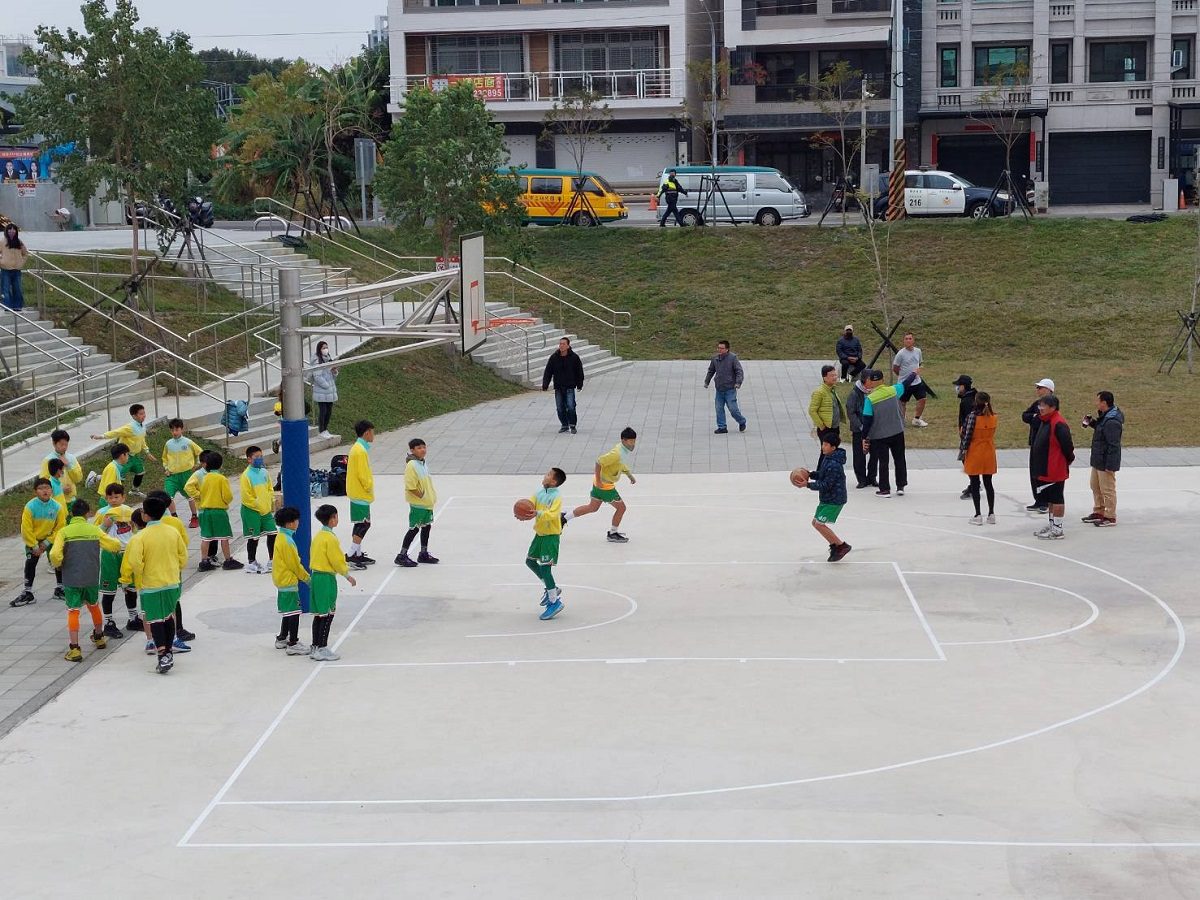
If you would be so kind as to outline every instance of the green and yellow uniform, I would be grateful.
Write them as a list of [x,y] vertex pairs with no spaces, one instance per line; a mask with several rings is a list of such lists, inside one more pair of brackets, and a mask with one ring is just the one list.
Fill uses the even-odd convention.
[[213,540],[232,538],[232,529],[228,513],[228,509],[233,499],[231,487],[227,478],[218,471],[208,471],[199,482],[198,497],[200,528],[202,540]]
[[123,479],[126,472],[133,471],[127,463],[124,467],[115,460],[113,460],[103,469],[97,489],[98,494],[102,501],[105,501],[106,491],[109,485],[114,484],[123,484]]
[[118,542],[119,546],[115,551],[102,548],[100,556],[100,588],[103,593],[115,593],[120,587],[120,576],[124,551],[133,536],[132,508],[123,504],[114,507],[105,506],[98,511],[93,521],[105,534]]
[[298,586],[300,581],[309,582],[310,578],[301,561],[295,541],[294,530],[279,527],[272,569],[272,578],[277,590],[278,612],[283,615],[299,615],[301,611]]
[[433,520],[433,511],[436,505],[437,495],[425,461],[410,457],[406,465],[405,474],[405,499],[410,504],[409,527],[416,528],[431,524]]
[[104,433],[105,438],[115,439],[129,448],[129,463],[123,468],[123,473],[142,474],[146,471],[141,455],[147,451],[146,428],[144,424],[132,419],[130,422],[116,429]]
[[348,461],[346,489],[350,504],[351,522],[356,523],[370,520],[370,504],[374,501],[373,480],[369,457],[370,443],[360,437],[351,448]]
[[241,503],[240,512],[243,535],[253,538],[276,533],[277,529],[273,515],[274,501],[274,492],[265,467],[248,466],[240,477],[240,487]]
[[66,514],[65,507],[53,499],[44,501],[35,496],[23,507],[21,521],[21,533],[27,557],[32,556],[36,548],[49,549],[54,536],[66,523]]
[[557,565],[562,531],[561,513],[562,503],[558,488],[544,488],[528,499],[535,505],[536,515],[534,522],[535,536],[528,550],[527,559],[541,565]]
[[55,569],[63,568],[63,584],[67,609],[78,609],[96,604],[99,599],[100,555],[106,552],[112,553],[120,550],[121,543],[81,516],[77,516],[56,532],[50,551],[50,562]]
[[185,486],[195,470],[199,456],[202,451],[201,447],[190,439],[182,437],[172,438],[165,443],[161,458],[166,474],[164,489],[173,500],[178,493],[185,493]]
[[143,529],[134,535],[125,550],[121,571],[121,582],[134,585],[138,589],[143,615],[148,623],[164,621],[173,614],[181,595],[181,571],[187,563],[187,544],[176,530],[159,522],[152,521]]
[[49,462],[54,459],[60,459],[66,465],[61,477],[64,496],[69,499],[74,498],[76,486],[84,481],[84,475],[81,464],[73,454],[68,453],[61,456],[54,452],[45,457],[39,471],[39,477],[50,478],[49,469]]
[[601,469],[599,478],[594,480],[594,484],[590,494],[592,498],[611,503],[621,499],[615,487],[622,474],[629,475],[633,474],[627,463],[631,452],[619,441],[611,450],[598,457],[597,462]]
[[330,615],[336,611],[337,586],[336,575],[348,576],[349,568],[337,537],[331,528],[325,526],[314,536],[311,547],[310,560],[312,572],[311,579],[310,610],[315,615]]

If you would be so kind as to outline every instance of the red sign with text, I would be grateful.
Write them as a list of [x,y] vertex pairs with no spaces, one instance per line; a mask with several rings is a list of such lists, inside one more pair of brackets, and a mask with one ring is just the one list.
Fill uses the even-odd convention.
[[504,80],[505,75],[499,74],[493,75],[437,75],[428,77],[427,82],[432,91],[442,91],[455,84],[465,82],[472,84],[476,98],[486,101],[491,100],[501,100],[505,99]]

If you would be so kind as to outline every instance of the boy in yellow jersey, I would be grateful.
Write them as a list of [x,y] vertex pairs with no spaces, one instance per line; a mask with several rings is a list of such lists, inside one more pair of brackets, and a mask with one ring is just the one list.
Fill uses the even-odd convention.
[[[34,482],[35,496],[23,507],[21,519],[21,534],[25,549],[24,589],[18,597],[10,602],[10,606],[17,607],[28,605],[37,602],[32,590],[38,562],[50,548],[54,536],[66,523],[65,508],[53,499],[51,483],[48,478],[38,477]],[[54,596],[62,600],[65,596],[61,584],[61,571],[56,571],[57,585]]]
[[51,459],[46,462],[45,467],[49,473],[48,477],[51,482],[53,499],[69,510],[70,502],[65,495],[69,480],[64,481],[65,464],[60,459]]
[[627,508],[615,487],[621,475],[625,473],[632,485],[638,483],[629,466],[630,457],[635,448],[637,435],[632,428],[626,427],[621,433],[621,441],[597,459],[594,475],[594,483],[590,494],[591,500],[587,505],[578,507],[564,516],[563,524],[574,518],[596,512],[603,503],[610,503],[614,508],[612,523],[607,534],[607,541],[615,543],[628,543],[628,538],[618,529]]
[[273,581],[277,589],[277,607],[282,619],[281,630],[275,641],[275,648],[286,650],[287,655],[308,655],[311,649],[298,639],[301,610],[298,585],[300,581],[310,582],[310,575],[303,567],[295,541],[295,532],[300,522],[300,513],[295,507],[286,507],[275,513],[275,520],[281,537],[277,543],[277,552],[272,571]]
[[[256,445],[246,448],[247,467],[240,477],[241,519],[243,533],[247,538],[248,563],[245,571],[252,574],[269,573],[276,543],[276,523],[273,515],[274,505],[274,493],[265,464],[262,449]],[[261,565],[256,561],[259,538],[263,536],[267,538],[268,561]]]
[[354,567],[374,564],[375,560],[363,554],[361,544],[371,526],[370,515],[370,506],[374,499],[373,480],[369,457],[370,446],[376,436],[373,424],[366,420],[361,420],[354,425],[357,440],[350,450],[347,469],[346,490],[350,503],[350,513],[352,524],[352,548],[347,560]]
[[156,672],[166,674],[173,665],[172,645],[175,638],[175,622],[172,615],[180,598],[182,571],[187,562],[187,544],[175,529],[161,523],[168,506],[160,497],[147,497],[142,505],[143,514],[149,518],[146,527],[134,535],[126,549],[121,570],[121,581],[134,584],[138,590],[144,616],[151,629],[157,656]]
[[356,579],[349,574],[349,568],[334,530],[338,524],[338,513],[336,507],[326,504],[316,510],[315,516],[322,527],[312,540],[310,557],[311,571],[310,609],[313,614],[311,658],[315,661],[335,661],[341,657],[328,649],[328,640],[336,608],[337,590],[336,575],[342,575],[351,586],[356,586]]
[[79,641],[80,607],[86,607],[91,617],[93,628],[90,638],[96,649],[104,649],[107,645],[99,604],[101,552],[118,552],[121,543],[86,520],[91,506],[83,499],[74,502],[71,508],[72,517],[69,523],[56,532],[50,552],[50,562],[64,573],[65,601],[68,612],[69,647],[64,657],[67,661],[78,662],[83,659]]
[[215,569],[216,547],[219,542],[224,559],[221,569],[236,570],[244,568],[243,564],[231,556],[230,545],[232,531],[228,510],[234,499],[228,479],[219,471],[224,461],[222,455],[215,451],[209,451],[204,461],[205,473],[199,484],[198,495],[201,538],[201,560],[198,571],[211,571]]
[[545,588],[541,602],[545,609],[538,617],[543,620],[551,620],[562,610],[561,588],[557,587],[551,568],[557,564],[562,530],[560,487],[565,481],[565,473],[560,468],[552,468],[543,477],[541,490],[529,498],[535,508],[534,530],[535,536],[527,553],[526,565],[542,582]]
[[[103,632],[109,637],[120,639],[124,635],[113,619],[113,607],[117,590],[121,588],[120,575],[123,553],[134,533],[132,521],[133,509],[125,504],[125,491],[122,484],[116,483],[108,486],[106,490],[106,503],[98,510],[94,522],[105,534],[119,543],[121,549],[114,551],[102,549],[100,556],[100,595],[102,610],[106,620]],[[143,622],[137,611],[137,597],[132,585],[123,585],[127,617],[126,629],[133,632],[143,630]]]
[[[164,445],[161,458],[166,474],[163,488],[170,499],[169,510],[172,516],[177,515],[175,497],[183,492],[186,498],[185,487],[197,467],[200,455],[204,452],[199,445],[184,436],[184,421],[176,417],[167,423],[172,436]],[[191,514],[191,518],[188,527],[199,528],[196,503],[191,497],[187,497]]]
[[[150,455],[146,440],[146,428],[144,424],[147,415],[145,407],[139,403],[129,406],[130,422],[118,428],[100,435],[92,435],[93,440],[101,440],[114,437],[128,448],[129,458],[123,469],[123,474],[134,474],[132,494],[143,496],[140,489],[145,473],[145,466],[142,457]],[[102,497],[104,485],[102,483],[101,487]]]
[[43,461],[38,476],[49,478],[51,474],[48,467],[50,460],[59,459],[64,463],[64,471],[60,478],[62,482],[63,495],[69,502],[75,499],[76,487],[84,482],[84,476],[81,465],[75,456],[68,452],[70,437],[68,432],[59,428],[51,433],[53,452],[47,455]]
[[[102,500],[106,495],[107,488],[110,484],[117,483],[123,484],[123,479],[129,463],[129,447],[123,443],[117,443],[110,448],[111,462],[105,467],[98,480],[97,490]],[[89,484],[93,483],[89,476]]]
[[[198,503],[200,495],[200,488],[207,471],[205,467],[205,462],[210,451],[204,450],[199,454],[198,461],[199,467],[190,477],[184,487],[184,493],[190,500]],[[206,559],[215,566],[217,560],[215,554],[215,548],[212,556],[206,556],[205,552],[208,546],[207,542],[201,542],[201,560]]]
[[[194,640],[196,635],[184,627],[181,601],[177,601],[174,614],[175,630],[175,637],[173,643],[173,652],[190,652],[191,648],[186,642]],[[163,525],[174,529],[183,539],[186,547],[190,539],[188,531],[181,519],[176,516],[168,514],[161,519]],[[165,503],[170,503],[172,498],[167,495],[165,491],[158,490],[149,492],[147,498],[156,497]]]
[[[409,528],[403,540],[402,549],[395,559],[395,563],[403,567],[415,567],[420,563],[435,564],[440,561],[428,552],[429,539],[433,521],[437,497],[426,462],[427,446],[421,438],[410,440],[405,472],[405,497],[410,506]],[[407,553],[418,531],[421,537],[421,549],[416,561],[412,560]]]

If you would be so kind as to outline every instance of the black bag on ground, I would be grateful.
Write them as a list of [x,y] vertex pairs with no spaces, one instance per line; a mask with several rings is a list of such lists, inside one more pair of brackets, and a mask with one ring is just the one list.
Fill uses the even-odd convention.
[[346,470],[335,470],[330,472],[328,480],[328,494],[331,496],[346,496]]
[[332,457],[329,467],[331,471],[335,471],[340,470],[344,471],[348,469],[348,455],[344,454],[339,454]]

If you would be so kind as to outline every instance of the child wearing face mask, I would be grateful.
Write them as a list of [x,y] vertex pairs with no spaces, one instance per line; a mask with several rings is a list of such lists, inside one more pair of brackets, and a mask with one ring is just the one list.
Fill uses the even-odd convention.
[[[247,538],[248,564],[245,571],[251,574],[269,573],[272,569],[277,530],[274,514],[274,491],[266,468],[262,448],[255,446],[246,449],[247,466],[240,478],[241,504],[241,518],[243,533]],[[266,536],[268,560],[263,565],[257,562],[257,552],[259,539]]]

